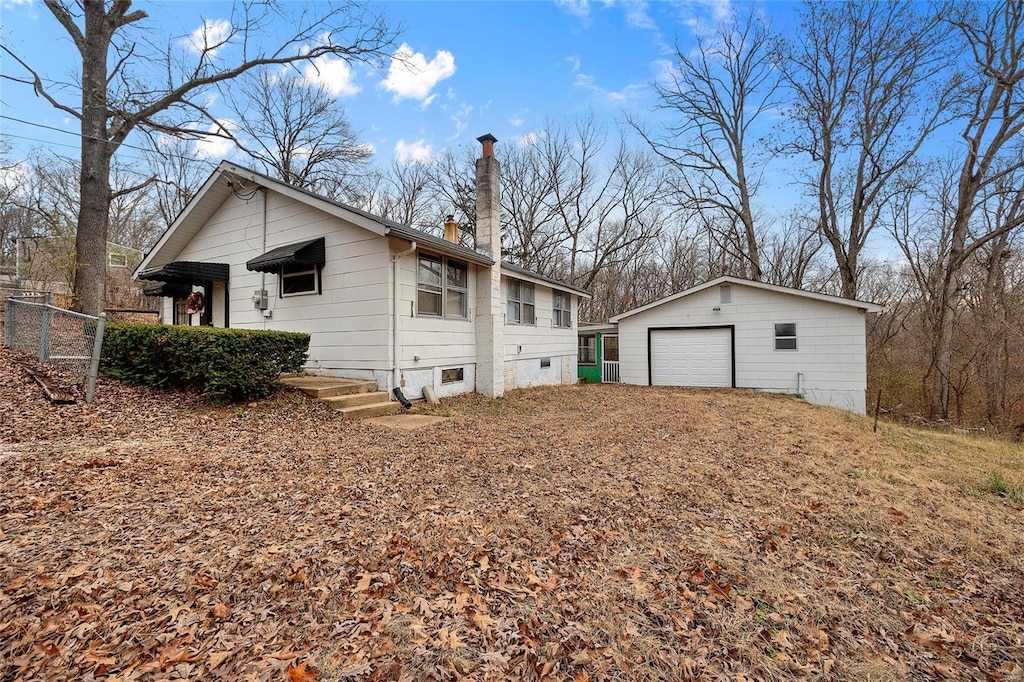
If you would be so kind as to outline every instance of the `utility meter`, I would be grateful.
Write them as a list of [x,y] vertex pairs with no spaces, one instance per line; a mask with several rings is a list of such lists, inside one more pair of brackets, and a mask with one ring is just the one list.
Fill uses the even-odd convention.
[[252,301],[256,310],[267,310],[268,306],[268,293],[266,289],[253,291]]

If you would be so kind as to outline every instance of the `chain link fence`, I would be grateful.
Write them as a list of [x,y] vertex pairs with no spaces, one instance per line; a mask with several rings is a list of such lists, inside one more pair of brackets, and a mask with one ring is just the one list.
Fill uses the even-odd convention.
[[50,303],[52,299],[49,294],[37,292],[4,296],[3,314],[4,346],[19,350],[36,358],[70,380],[86,383],[86,402],[92,402],[94,396],[106,316],[93,317],[56,307]]

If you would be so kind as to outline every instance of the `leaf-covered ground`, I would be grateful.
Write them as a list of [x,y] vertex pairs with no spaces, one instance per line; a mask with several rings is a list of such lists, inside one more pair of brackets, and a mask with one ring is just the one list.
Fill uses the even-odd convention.
[[6,484],[0,502],[0,679],[551,680],[797,679],[842,680],[948,679],[1021,680],[1024,676],[1024,514],[1019,498],[998,496],[987,482],[995,472],[1011,483],[1024,481],[1024,454],[1019,446],[882,424],[875,435],[868,420],[778,396],[617,386],[583,386],[517,391],[496,402],[465,395],[434,410],[452,419],[420,431],[405,432],[349,421],[290,391],[254,406],[211,408],[184,394],[144,391],[101,381],[94,405],[51,406],[13,364],[14,354],[0,349],[0,463]]

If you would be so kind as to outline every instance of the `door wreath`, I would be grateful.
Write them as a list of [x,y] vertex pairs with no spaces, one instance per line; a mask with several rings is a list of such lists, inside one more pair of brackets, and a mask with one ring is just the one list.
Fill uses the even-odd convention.
[[205,301],[203,293],[198,291],[194,291],[187,297],[186,302],[187,309],[191,313],[201,313],[204,308]]

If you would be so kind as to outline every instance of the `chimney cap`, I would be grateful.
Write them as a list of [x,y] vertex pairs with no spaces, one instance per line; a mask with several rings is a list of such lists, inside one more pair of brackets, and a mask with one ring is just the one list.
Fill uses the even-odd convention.
[[487,142],[494,143],[498,141],[492,134],[488,133],[484,135],[477,138],[477,141],[483,144]]

